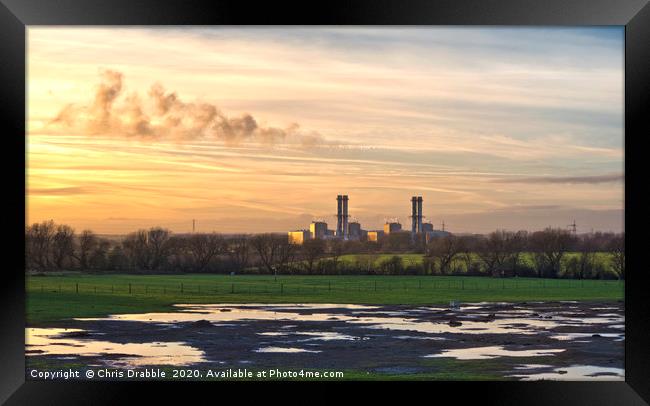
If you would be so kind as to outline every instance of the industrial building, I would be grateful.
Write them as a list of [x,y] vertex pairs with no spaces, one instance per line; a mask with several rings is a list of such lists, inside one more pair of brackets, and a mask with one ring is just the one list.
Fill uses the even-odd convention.
[[288,233],[289,243],[300,245],[304,243],[306,241],[310,239],[310,232],[307,230],[299,230],[295,231],[289,231]]
[[[402,225],[397,221],[387,221],[384,225],[383,230],[366,231],[361,228],[361,224],[357,221],[349,221],[350,215],[349,216],[348,205],[349,199],[348,195],[337,195],[337,209],[336,218],[337,224],[335,230],[329,230],[327,222],[320,220],[314,220],[310,225],[308,230],[289,231],[288,235],[289,241],[295,244],[302,244],[309,239],[331,239],[379,241],[385,235],[402,232]],[[435,230],[433,224],[429,222],[423,223],[423,200],[422,196],[411,196],[411,232],[413,241],[416,241],[416,236],[424,236],[427,242],[432,238],[449,235],[450,233],[443,230]]]
[[325,239],[328,233],[328,228],[327,223],[320,221],[315,221],[310,224],[310,238],[315,239]]
[[358,240],[362,239],[365,230],[361,230],[361,224],[358,222],[354,221],[349,223],[349,233],[348,238],[352,240]]
[[392,233],[401,232],[402,228],[400,223],[398,222],[386,222],[384,225],[384,234],[388,235]]

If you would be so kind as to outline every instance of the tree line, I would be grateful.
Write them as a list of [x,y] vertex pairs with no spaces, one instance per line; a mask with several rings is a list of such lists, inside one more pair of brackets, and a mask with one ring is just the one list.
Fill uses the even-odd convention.
[[[575,235],[565,230],[551,228],[530,233],[524,231],[514,232],[499,230],[486,235],[448,236],[413,241],[408,232],[390,235],[378,242],[372,242],[313,239],[299,245],[289,243],[286,235],[272,234],[240,235],[225,236],[217,233],[173,234],[170,230],[158,227],[132,232],[118,240],[101,237],[89,230],[78,233],[70,226],[49,221],[28,225],[25,230],[26,271],[39,272],[77,270],[87,272],[115,272],[226,273],[235,272],[275,274],[420,274],[475,275],[499,277],[520,276],[588,278],[625,278],[624,234],[594,233]],[[396,255],[381,259],[383,253],[422,253],[423,261],[411,263]],[[599,260],[601,253],[607,253],[607,261]],[[342,256],[352,254],[353,260],[342,260]]]

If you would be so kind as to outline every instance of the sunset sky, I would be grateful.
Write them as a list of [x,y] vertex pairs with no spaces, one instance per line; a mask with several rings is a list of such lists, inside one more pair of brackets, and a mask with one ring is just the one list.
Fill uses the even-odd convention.
[[425,219],[454,232],[488,232],[497,228],[534,230],[548,226],[565,227],[575,219],[579,231],[623,229],[623,146],[624,32],[622,27],[596,28],[281,28],[88,28],[29,27],[28,36],[27,223],[49,219],[106,234],[119,234],[160,224],[176,232],[189,232],[196,218],[198,231],[239,232],[280,232],[307,227],[312,219],[324,219],[335,229],[336,194],[349,194],[349,214],[367,229],[379,229],[386,218],[396,218],[408,227],[411,195],[423,195]]

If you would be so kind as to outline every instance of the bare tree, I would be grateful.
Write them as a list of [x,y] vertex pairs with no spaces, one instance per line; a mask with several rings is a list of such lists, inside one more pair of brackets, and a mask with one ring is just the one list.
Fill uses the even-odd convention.
[[512,232],[505,234],[505,248],[507,256],[505,261],[509,266],[516,277],[520,263],[521,255],[526,249],[528,244],[528,234],[525,230],[512,233]]
[[88,261],[88,265],[90,269],[107,269],[109,264],[108,260],[108,256],[111,246],[112,245],[110,241],[104,238],[98,238],[98,241],[95,247],[91,252]]
[[125,255],[129,260],[132,266],[138,269],[150,269],[150,254],[148,244],[148,234],[146,230],[138,230],[138,231],[128,234],[122,243],[123,250]]
[[612,256],[612,260],[614,268],[618,274],[620,279],[625,279],[625,233],[621,233],[621,234],[614,236],[610,241],[608,245],[608,249]]
[[70,226],[64,225],[58,225],[56,231],[52,239],[52,245],[51,243],[53,262],[57,269],[61,269],[72,265],[72,260],[74,257],[75,248],[74,239],[74,231]]
[[56,226],[52,220],[40,223],[36,223],[26,228],[26,263],[28,267],[41,270],[48,270],[52,268],[51,255],[53,241],[56,230]]
[[338,238],[329,240],[328,245],[328,252],[333,262],[335,270],[336,268],[337,270],[340,257],[345,251],[345,241]]
[[464,236],[460,237],[461,241],[459,251],[459,256],[462,261],[465,265],[466,272],[470,273],[475,265],[474,256],[478,249],[481,240],[474,236]]
[[135,268],[146,270],[154,270],[158,269],[167,261],[171,246],[170,241],[171,231],[159,227],[155,227],[148,230],[139,230],[126,236],[122,244],[125,253]]
[[491,233],[483,239],[479,245],[477,253],[489,274],[493,276],[504,276],[504,265],[508,256],[507,246],[506,241],[508,237],[508,233],[502,230],[498,230]]
[[583,279],[591,272],[594,267],[596,253],[598,248],[596,237],[592,234],[585,234],[580,236],[577,242],[577,248],[579,252],[577,267],[578,275],[579,279]]
[[249,262],[250,250],[250,238],[245,235],[241,235],[230,239],[228,242],[228,247],[227,249],[229,257],[232,262],[237,270],[241,270],[247,267]]
[[555,277],[559,274],[561,267],[562,259],[565,253],[569,250],[573,243],[573,236],[567,230],[547,228],[547,229],[533,233],[530,238],[530,245],[533,250],[539,278],[543,276],[544,267],[546,268],[550,277]]
[[274,266],[278,258],[279,242],[280,237],[272,234],[259,234],[252,238],[251,243],[253,248],[257,253],[263,265],[269,273],[274,273]]
[[427,256],[435,259],[438,261],[440,272],[443,274],[447,273],[451,264],[454,259],[462,249],[461,242],[459,238],[452,235],[434,238],[427,244]]
[[150,265],[149,269],[159,269],[161,265],[165,262],[169,248],[168,244],[171,233],[169,230],[158,227],[153,227],[148,232],[147,239],[147,243],[150,253]]
[[287,238],[280,238],[275,239],[277,258],[277,263],[278,269],[282,271],[286,271],[289,269],[289,265],[293,262],[298,246],[289,242]]
[[89,258],[93,250],[95,250],[98,244],[98,239],[96,235],[90,230],[83,230],[78,237],[78,253],[77,257],[79,262],[79,266],[81,270],[89,269]]
[[209,263],[216,257],[224,251],[224,240],[220,235],[213,233],[209,234],[194,234],[187,238],[187,247],[196,271],[201,271],[205,270]]
[[309,274],[313,273],[314,266],[325,251],[325,245],[323,240],[319,239],[311,239],[306,241],[302,244],[300,252],[301,252],[302,262],[301,264],[307,273]]

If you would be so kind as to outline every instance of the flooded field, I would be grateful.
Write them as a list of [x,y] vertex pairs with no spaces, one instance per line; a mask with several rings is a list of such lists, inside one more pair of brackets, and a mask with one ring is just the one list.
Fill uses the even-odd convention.
[[623,380],[624,316],[622,303],[546,302],[482,303],[462,304],[458,309],[430,306],[375,306],[332,304],[287,305],[247,304],[178,304],[174,312],[119,314],[104,318],[75,319],[55,328],[27,328],[26,333],[27,367],[58,368],[73,365],[132,368],[167,366],[206,368],[238,368],[265,369],[272,368],[349,371],[375,376],[429,376],[433,379],[465,379],[469,377],[524,380]]

